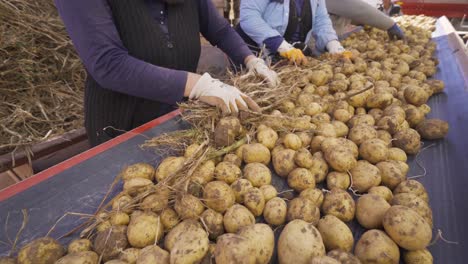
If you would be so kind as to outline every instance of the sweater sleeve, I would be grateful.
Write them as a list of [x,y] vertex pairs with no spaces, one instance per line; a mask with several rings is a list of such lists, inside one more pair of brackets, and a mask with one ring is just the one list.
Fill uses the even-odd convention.
[[205,38],[214,46],[216,46],[224,52],[238,65],[243,64],[246,57],[253,54],[243,40],[231,26],[226,19],[223,18],[215,7],[211,0],[199,0],[200,31]]
[[88,73],[104,88],[130,95],[170,104],[182,101],[187,77],[187,72],[156,66],[138,59],[129,55],[129,51],[123,45],[113,20],[110,8],[105,0],[55,0],[58,11],[66,27],[68,33]]
[[344,1],[340,0],[326,0],[328,12],[336,15],[350,19],[355,23],[367,25],[371,26],[376,27],[383,30],[387,30],[392,27],[395,22],[391,18],[387,16],[376,8],[362,0],[348,0]]

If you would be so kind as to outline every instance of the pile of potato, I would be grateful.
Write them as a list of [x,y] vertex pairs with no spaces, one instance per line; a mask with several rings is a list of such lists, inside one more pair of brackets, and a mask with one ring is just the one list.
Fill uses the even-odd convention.
[[[185,190],[174,192],[169,186],[158,184],[180,168],[199,146],[195,144],[188,146],[183,156],[165,158],[157,168],[141,163],[127,167],[121,174],[124,181],[123,191],[112,202],[112,208],[98,215],[95,234],[89,239],[83,238],[71,242],[66,251],[52,238],[40,238],[20,250],[17,263],[90,263],[196,263],[270,263],[276,250],[278,263],[311,264],[359,263],[399,263],[400,259],[409,264],[432,263],[431,253],[426,249],[432,238],[432,213],[427,192],[421,183],[407,178],[408,169],[407,156],[417,154],[421,147],[421,139],[440,139],[448,133],[448,124],[442,120],[425,118],[431,109],[426,103],[431,96],[443,91],[445,85],[441,81],[429,79],[436,72],[437,60],[431,57],[437,46],[430,40],[430,32],[407,23],[402,24],[409,41],[389,41],[386,32],[373,28],[355,33],[342,43],[352,53],[351,57],[320,64],[312,62],[300,85],[278,109],[273,110],[263,124],[259,126],[250,141],[223,157],[202,161],[192,174]],[[234,117],[227,117],[220,120],[215,129],[215,142],[218,147],[228,146],[247,133],[240,120]],[[296,130],[290,131],[278,130],[275,117],[300,117]],[[295,195],[285,199],[272,184],[273,178],[278,176],[287,183]],[[350,221],[356,221],[367,230],[358,240],[348,226]],[[374,87],[352,97],[348,96],[362,90],[370,84]],[[275,242],[275,232],[281,233]]]

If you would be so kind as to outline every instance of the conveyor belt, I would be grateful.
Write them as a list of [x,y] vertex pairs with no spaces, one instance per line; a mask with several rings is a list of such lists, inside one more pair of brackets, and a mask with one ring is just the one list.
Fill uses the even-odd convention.
[[[115,177],[124,166],[138,162],[148,162],[156,166],[160,158],[149,151],[142,150],[139,146],[148,137],[152,137],[165,132],[186,128],[173,113],[161,119],[153,121],[112,141],[93,149],[54,167],[26,181],[0,192],[0,241],[7,242],[14,239],[22,221],[21,209],[27,209],[29,213],[29,221],[19,240],[19,246],[35,238],[44,236],[59,218],[68,212],[93,214]],[[464,264],[468,258],[466,240],[468,234],[468,201],[468,96],[462,74],[455,60],[456,51],[451,49],[447,35],[434,39],[438,44],[437,53],[440,63],[436,78],[444,81],[446,85],[445,93],[434,96],[429,101],[432,111],[429,116],[447,120],[450,125],[449,135],[446,139],[434,142],[425,142],[425,146],[434,143],[434,147],[428,149],[420,155],[421,162],[427,170],[427,176],[420,179],[428,191],[434,216],[434,230],[441,229],[446,240],[459,241],[459,245],[447,244],[441,241],[430,247],[436,263]],[[84,220],[77,216],[67,216],[57,225],[51,234],[52,237],[59,237],[71,230]],[[412,160],[409,176],[421,174],[421,170]],[[273,182],[281,190],[287,188],[286,182],[276,177]],[[0,255],[6,255],[11,247],[0,242]],[[360,236],[363,230],[353,222],[351,226],[356,237]],[[64,238],[59,241],[65,244],[72,238]]]

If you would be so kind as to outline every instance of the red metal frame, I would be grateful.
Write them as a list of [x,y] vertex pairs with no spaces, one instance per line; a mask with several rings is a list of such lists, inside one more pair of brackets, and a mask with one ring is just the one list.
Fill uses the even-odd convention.
[[418,15],[423,14],[425,15],[439,17],[444,15],[450,18],[460,18],[464,16],[462,15],[468,14],[468,4],[452,3],[436,3],[414,0],[412,1],[402,1],[403,3],[401,5],[403,13],[409,15]]
[[134,129],[129,132],[115,138],[78,155],[56,165],[14,185],[8,187],[0,191],[0,202],[1,202],[13,196],[18,193],[28,189],[35,185],[52,177],[59,173],[93,157],[111,148],[136,136],[169,120],[180,114],[180,110],[176,110],[167,114]]

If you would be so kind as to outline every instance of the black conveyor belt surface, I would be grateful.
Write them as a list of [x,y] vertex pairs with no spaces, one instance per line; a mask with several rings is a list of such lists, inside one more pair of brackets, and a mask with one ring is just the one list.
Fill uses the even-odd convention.
[[[447,240],[458,241],[458,245],[448,244],[441,241],[430,247],[435,263],[467,264],[468,250],[465,239],[468,235],[468,215],[468,97],[461,73],[454,61],[454,52],[449,46],[447,37],[440,37],[434,40],[438,43],[437,56],[440,62],[438,72],[435,78],[443,80],[446,85],[446,91],[431,98],[429,102],[432,110],[429,116],[446,120],[450,123],[449,135],[446,139],[435,142],[425,142],[425,146],[434,143],[434,146],[421,153],[420,161],[427,170],[427,176],[420,179],[428,191],[434,216],[434,236],[439,228]],[[137,136],[64,171],[0,203],[0,241],[6,242],[14,239],[22,221],[21,209],[29,209],[29,222],[19,239],[19,247],[35,238],[44,236],[59,218],[67,212],[88,213],[94,212],[108,189],[114,178],[124,166],[138,162],[148,162],[154,165],[159,164],[159,158],[151,152],[140,149],[139,145],[144,142],[145,137]],[[51,234],[52,237],[59,237],[72,229],[83,220],[78,216],[67,216],[57,225]],[[151,137],[166,132],[187,127],[175,118],[168,121],[143,133],[146,136]],[[421,174],[422,170],[411,160],[409,176]],[[356,238],[361,235],[362,229],[355,223],[350,223]],[[0,256],[8,254],[10,246],[0,242]],[[286,189],[286,183],[275,177],[274,182],[278,189]],[[71,238],[64,238],[59,241],[66,244]]]

